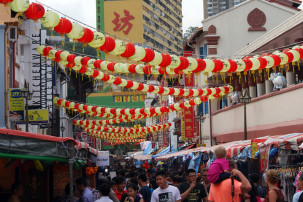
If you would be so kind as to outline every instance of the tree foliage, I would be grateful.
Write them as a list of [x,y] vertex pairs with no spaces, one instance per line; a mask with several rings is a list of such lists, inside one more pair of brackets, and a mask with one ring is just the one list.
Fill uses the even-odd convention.
[[183,46],[185,43],[189,38],[196,30],[197,29],[199,28],[197,27],[190,26],[185,32],[183,35]]

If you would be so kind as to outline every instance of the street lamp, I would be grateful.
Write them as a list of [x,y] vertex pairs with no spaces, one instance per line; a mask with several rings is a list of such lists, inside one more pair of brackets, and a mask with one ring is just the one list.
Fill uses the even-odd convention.
[[25,104],[25,109],[26,113],[25,116],[26,132],[30,131],[28,129],[29,122],[28,115],[28,100],[31,100],[32,98],[33,93],[29,91],[29,88],[27,83],[25,81],[24,89],[21,90],[21,97],[25,98],[26,103]]
[[60,129],[62,133],[62,137],[63,137],[63,133],[65,130],[65,128],[62,121],[62,126],[61,124]]
[[244,104],[244,140],[247,140],[247,123],[246,108],[246,104],[250,103],[251,101],[251,97],[250,97],[248,92],[248,88],[246,88],[242,90],[242,92],[239,97],[239,102]]
[[203,144],[202,129],[202,124],[205,120],[205,117],[200,115],[199,114],[196,118],[195,116],[196,121],[199,122],[199,130],[200,144]]

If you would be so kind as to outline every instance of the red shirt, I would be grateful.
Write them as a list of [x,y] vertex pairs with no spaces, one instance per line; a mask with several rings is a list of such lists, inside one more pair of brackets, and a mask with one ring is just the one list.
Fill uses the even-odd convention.
[[126,189],[125,191],[124,189],[122,194],[120,194],[116,189],[115,192],[118,200],[121,200],[122,195],[125,193],[127,193]]

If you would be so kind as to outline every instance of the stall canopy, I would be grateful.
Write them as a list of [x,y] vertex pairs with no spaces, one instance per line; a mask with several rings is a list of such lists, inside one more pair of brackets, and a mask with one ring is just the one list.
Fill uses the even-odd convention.
[[166,154],[172,152],[176,152],[173,150],[173,146],[170,146],[164,149],[160,152],[155,155],[151,156],[154,158],[165,155]]
[[270,145],[272,145],[279,148],[284,149],[298,150],[301,148],[303,141],[303,133],[294,133],[292,134],[283,135],[279,136],[271,137],[266,140],[263,145],[265,146]]
[[70,138],[63,138],[26,132],[8,129],[0,128],[0,157],[9,158],[27,159],[36,160],[43,160],[54,161],[67,162],[69,157],[68,150],[68,145],[70,142],[75,143],[74,139]]

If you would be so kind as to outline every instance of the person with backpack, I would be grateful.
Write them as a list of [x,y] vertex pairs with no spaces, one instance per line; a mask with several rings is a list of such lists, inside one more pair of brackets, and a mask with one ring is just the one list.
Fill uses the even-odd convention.
[[293,202],[302,202],[303,200],[303,172],[301,172],[297,182],[297,186],[299,190],[300,190],[302,191],[295,193],[297,194],[294,194],[293,198]]

